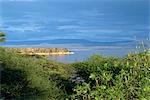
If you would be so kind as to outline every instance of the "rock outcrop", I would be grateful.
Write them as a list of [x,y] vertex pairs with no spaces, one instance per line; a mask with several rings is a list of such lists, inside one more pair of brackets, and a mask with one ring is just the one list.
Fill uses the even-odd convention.
[[33,55],[63,55],[74,54],[74,52],[70,52],[68,49],[60,48],[7,48],[10,49],[22,54]]

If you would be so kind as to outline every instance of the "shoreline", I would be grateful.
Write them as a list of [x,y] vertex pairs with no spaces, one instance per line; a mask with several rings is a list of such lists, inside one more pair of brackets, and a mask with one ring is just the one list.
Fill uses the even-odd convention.
[[74,52],[67,50],[69,49],[63,48],[6,48],[9,50],[13,50],[21,54],[30,55],[38,55],[43,56],[58,55],[65,55],[76,54]]
[[34,55],[46,56],[57,55],[65,55],[76,54],[73,52],[54,52],[52,53],[21,53],[21,54]]

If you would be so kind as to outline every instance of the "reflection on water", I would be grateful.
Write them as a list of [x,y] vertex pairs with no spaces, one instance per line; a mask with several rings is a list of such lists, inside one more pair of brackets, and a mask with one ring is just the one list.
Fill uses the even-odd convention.
[[55,60],[61,62],[67,63],[78,62],[87,60],[90,56],[94,54],[98,54],[104,56],[113,56],[122,57],[126,55],[128,53],[134,51],[134,50],[130,48],[131,49],[127,48],[122,48],[116,49],[116,48],[114,49],[110,48],[112,49],[107,49],[93,50],[86,50],[72,51],[76,53],[72,55],[65,55],[53,56],[49,56],[48,59]]

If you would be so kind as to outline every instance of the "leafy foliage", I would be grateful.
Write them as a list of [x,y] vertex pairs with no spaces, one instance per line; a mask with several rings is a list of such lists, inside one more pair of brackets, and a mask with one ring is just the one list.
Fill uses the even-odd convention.
[[[104,100],[132,100],[137,99],[150,100],[150,70],[149,72],[150,61],[149,50],[143,53],[135,54],[129,54],[123,58],[107,57],[103,57],[98,55],[94,55],[85,62],[81,62],[70,64],[65,64],[53,61],[48,60],[42,57],[35,57],[24,55],[17,54],[15,51],[4,48],[0,48],[0,61],[1,83],[0,81],[1,89],[1,99],[8,100],[19,100],[36,100],[62,100],[66,99],[71,100]],[[76,75],[76,80],[72,79],[70,78]],[[84,79],[81,82],[80,79]]]
[[5,33],[1,32],[0,33],[0,42],[4,42],[5,40],[4,35],[5,37]]
[[149,96],[150,90],[150,74],[149,70],[150,60],[147,52],[143,52],[145,53],[135,54],[130,54],[126,57],[122,59],[120,58],[104,58],[100,56],[96,55],[92,57],[86,62],[73,64],[73,65],[77,70],[77,74],[86,80],[85,81],[85,82],[78,84],[74,90],[75,94],[71,96],[72,99],[83,100],[104,100],[114,100],[118,99],[127,100],[139,99],[148,100],[150,99],[150,94]]
[[[55,99],[61,100],[66,95],[65,92],[66,85],[63,85],[66,83],[59,83],[59,85],[58,86],[58,81],[61,81],[62,79],[67,80],[70,75],[71,69],[70,67],[66,65],[61,63],[57,63],[53,61],[49,61],[45,59],[39,59],[28,57],[21,55],[15,53],[15,52],[7,50],[9,49],[0,48],[0,61],[1,75],[2,73],[1,80],[1,97],[5,98],[6,99],[20,99],[22,98],[27,99],[31,99],[38,98],[42,100],[57,100]],[[57,80],[52,80],[54,79],[57,74]]]

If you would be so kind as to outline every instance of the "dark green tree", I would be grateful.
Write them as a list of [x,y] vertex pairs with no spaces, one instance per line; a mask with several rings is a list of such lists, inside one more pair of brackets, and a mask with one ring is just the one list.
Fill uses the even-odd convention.
[[4,39],[5,36],[5,33],[1,32],[0,33],[0,42],[4,42],[5,41],[5,37]]

